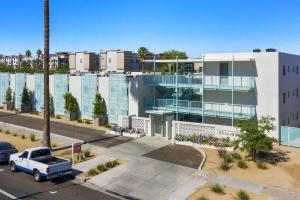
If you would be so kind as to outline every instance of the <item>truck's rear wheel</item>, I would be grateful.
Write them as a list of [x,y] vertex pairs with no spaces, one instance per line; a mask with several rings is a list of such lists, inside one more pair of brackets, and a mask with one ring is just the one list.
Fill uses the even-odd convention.
[[35,170],[33,176],[34,176],[34,180],[37,182],[40,182],[41,180],[41,175],[39,171],[37,170]]
[[10,163],[10,169],[12,172],[16,172],[17,170],[16,165],[12,160]]

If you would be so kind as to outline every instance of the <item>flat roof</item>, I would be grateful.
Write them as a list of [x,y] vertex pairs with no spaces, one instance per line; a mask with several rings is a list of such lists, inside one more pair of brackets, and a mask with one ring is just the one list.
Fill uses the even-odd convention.
[[151,59],[147,60],[144,60],[145,63],[155,63],[153,62],[158,63],[178,63],[176,62],[181,63],[201,63],[202,61],[202,59],[177,59],[179,60],[175,59],[163,59],[165,60],[159,59]]

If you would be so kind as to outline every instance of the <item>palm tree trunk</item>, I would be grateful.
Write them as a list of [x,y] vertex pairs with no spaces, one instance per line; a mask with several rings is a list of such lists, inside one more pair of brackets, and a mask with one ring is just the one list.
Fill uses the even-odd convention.
[[49,0],[44,0],[44,55],[44,104],[44,115],[43,134],[43,145],[51,148],[50,135],[50,123],[49,104],[49,99],[50,101],[49,94]]

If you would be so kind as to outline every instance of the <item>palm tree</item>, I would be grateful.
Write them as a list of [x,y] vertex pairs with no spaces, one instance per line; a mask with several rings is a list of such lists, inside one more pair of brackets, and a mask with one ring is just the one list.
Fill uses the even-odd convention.
[[22,62],[23,56],[20,52],[17,58],[18,58],[19,66],[20,69],[22,66]]
[[144,72],[144,61],[146,57],[147,56],[148,56],[150,52],[149,51],[146,47],[140,47],[138,50],[138,57],[140,58],[142,65],[142,72]]
[[42,63],[40,63],[42,55],[42,50],[40,49],[38,49],[36,53],[38,62],[37,63],[39,69],[41,64]]
[[49,100],[50,102],[49,93],[49,0],[44,0],[44,115],[43,134],[43,145],[47,147],[51,148],[50,133],[50,125]]
[[31,51],[29,50],[27,50],[25,54],[27,58],[27,62],[30,66],[30,59],[32,55]]

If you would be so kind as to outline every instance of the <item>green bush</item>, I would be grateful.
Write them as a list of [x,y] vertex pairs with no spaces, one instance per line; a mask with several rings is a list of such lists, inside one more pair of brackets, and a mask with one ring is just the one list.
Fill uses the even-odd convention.
[[197,200],[210,200],[206,197],[204,196],[200,196],[202,197],[197,198]]
[[94,176],[99,174],[99,172],[95,169],[90,169],[88,172],[88,176]]
[[26,137],[23,133],[21,136],[21,139],[26,139]]
[[33,142],[36,141],[36,137],[34,133],[33,132],[30,136],[30,140]]
[[87,158],[89,158],[91,156],[91,152],[88,150],[86,150],[82,153],[84,153],[84,157]]
[[264,170],[268,169],[268,168],[265,162],[258,160],[256,163],[256,164],[259,169],[263,169]]
[[12,90],[9,86],[6,91],[6,93],[5,98],[6,102],[11,102],[12,100]]
[[79,111],[78,110],[79,108],[78,103],[75,97],[69,92],[64,95],[65,103],[64,107],[66,111],[73,112]]
[[243,160],[239,160],[238,163],[238,167],[244,169],[248,167],[245,161]]
[[105,165],[102,164],[97,166],[98,171],[103,172],[107,170],[107,167],[106,169]]
[[100,93],[96,93],[93,105],[94,106],[93,109],[93,117],[96,118],[102,118],[106,116],[107,114],[107,110],[105,101],[102,97]]
[[57,119],[61,119],[62,117],[58,115],[56,115],[55,118]]
[[106,168],[113,168],[114,167],[112,162],[107,162],[105,165]]
[[245,191],[241,190],[237,193],[237,199],[240,200],[248,200],[251,198],[249,196]]
[[19,135],[17,133],[13,133],[14,138],[15,137]]
[[222,186],[221,186],[218,184],[213,184],[211,187],[211,191],[216,193],[219,194],[225,194],[223,189]]
[[233,162],[233,159],[231,154],[229,153],[225,153],[223,156],[223,160],[226,162],[230,163]]
[[221,164],[220,167],[223,171],[228,171],[231,167],[229,163],[229,162],[224,160]]
[[235,152],[234,152],[232,153],[231,154],[232,158],[236,160],[238,160],[242,159],[241,155],[239,153]]
[[83,123],[83,120],[81,119],[77,119],[78,124],[79,123]]
[[6,130],[5,134],[10,134],[10,131],[8,130]]

